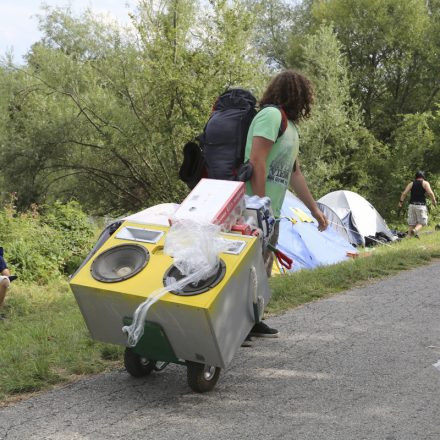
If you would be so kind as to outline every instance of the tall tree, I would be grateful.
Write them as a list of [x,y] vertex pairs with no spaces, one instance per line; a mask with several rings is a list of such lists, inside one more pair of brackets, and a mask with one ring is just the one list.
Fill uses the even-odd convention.
[[301,128],[301,154],[304,171],[315,195],[320,196],[330,191],[344,188],[365,192],[372,180],[368,173],[375,157],[379,157],[383,148],[364,127],[359,107],[350,97],[350,86],[347,63],[345,57],[341,52],[341,46],[331,26],[323,25],[314,34],[307,37],[303,50],[304,56],[304,71],[314,84],[316,96],[312,117]]
[[267,60],[268,65],[274,67],[287,67],[293,52],[297,54],[299,46],[304,40],[307,30],[308,23],[304,11],[308,7],[303,3],[301,3],[284,0],[245,0],[248,10],[253,12],[256,16],[255,24],[256,28],[254,43],[260,52]]
[[312,10],[313,18],[317,24],[324,22],[332,22],[343,47],[343,52],[347,57],[353,82],[352,94],[361,104],[367,126],[383,140],[389,139],[398,120],[400,114],[411,113],[431,109],[439,96],[440,72],[440,63],[432,58],[439,48],[434,29],[439,27],[435,17],[429,13],[426,0],[315,0]]
[[[135,210],[157,202],[179,200],[186,192],[177,175],[183,144],[201,130],[216,96],[230,85],[254,86],[257,91],[265,74],[262,61],[254,55],[250,46],[253,15],[244,10],[240,2],[212,1],[204,14],[198,11],[196,2],[189,0],[169,0],[159,3],[152,0],[143,0],[133,18],[134,28],[131,37],[115,26],[105,25],[88,12],[79,17],[73,17],[69,10],[48,8],[40,23],[45,37],[31,49],[26,68],[15,68],[18,81],[12,104],[14,109],[10,117],[10,133],[8,145],[1,154],[11,165],[8,171],[9,188],[19,188],[19,198],[24,204],[44,199],[45,192],[57,196],[76,197],[95,210],[103,212]],[[17,177],[26,175],[33,168],[31,185],[23,187]],[[28,190],[30,186],[35,190],[31,196]],[[20,159],[17,151],[23,151]]]

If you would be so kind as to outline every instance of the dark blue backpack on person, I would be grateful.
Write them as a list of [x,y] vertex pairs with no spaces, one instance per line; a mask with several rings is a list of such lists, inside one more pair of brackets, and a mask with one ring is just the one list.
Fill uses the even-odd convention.
[[247,135],[249,127],[253,119],[257,112],[256,107],[257,100],[249,91],[242,89],[231,89],[219,96],[213,107],[212,113],[199,139],[202,148],[207,169],[208,178],[227,180],[239,180],[247,177],[239,174],[240,167],[243,165]]
[[[248,162],[244,163],[244,159],[247,136],[250,125],[257,112],[256,107],[257,101],[253,94],[245,89],[235,88],[227,91],[218,97],[213,107],[211,115],[203,130],[196,140],[187,143],[183,150],[184,160],[179,172],[180,178],[192,189],[202,177],[225,180],[232,180],[245,181],[249,180],[252,174],[252,165]],[[283,134],[287,126],[287,117],[281,107],[282,120],[278,137]]]

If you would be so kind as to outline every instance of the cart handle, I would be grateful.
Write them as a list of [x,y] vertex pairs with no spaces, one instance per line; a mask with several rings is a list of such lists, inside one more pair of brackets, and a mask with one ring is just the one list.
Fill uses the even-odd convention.
[[273,245],[269,244],[267,246],[269,250],[273,251],[279,262],[282,266],[289,270],[290,270],[293,264],[293,260],[282,252],[274,247]]

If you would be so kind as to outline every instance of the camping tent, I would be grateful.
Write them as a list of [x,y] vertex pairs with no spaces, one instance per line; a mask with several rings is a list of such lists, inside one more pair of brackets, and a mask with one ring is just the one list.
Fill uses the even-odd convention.
[[332,227],[339,235],[350,243],[354,244],[357,242],[352,240],[352,233],[348,230],[347,230],[345,226],[337,214],[329,207],[318,202],[318,206],[324,214]]
[[291,270],[294,271],[305,268],[310,269],[320,266],[334,264],[348,259],[347,252],[352,253],[356,253],[354,247],[344,238],[336,232],[333,226],[329,226],[325,231],[319,233],[316,220],[312,218],[311,214],[307,207],[295,196],[289,191],[287,191],[281,210],[280,233],[277,248],[294,260],[294,264]]
[[378,233],[383,235],[392,241],[395,237],[387,226],[385,221],[372,205],[360,195],[350,191],[341,190],[329,193],[318,200],[318,204],[321,210],[329,217],[330,210],[337,215],[342,222],[349,236],[350,242],[355,245],[365,245],[365,237],[376,237]]
[[343,222],[333,209],[328,206],[323,204],[318,201],[317,204],[320,209],[328,219],[330,225],[343,237],[349,242],[355,246],[362,244],[362,239],[359,234],[351,223],[351,218],[349,215],[345,220],[345,225]]

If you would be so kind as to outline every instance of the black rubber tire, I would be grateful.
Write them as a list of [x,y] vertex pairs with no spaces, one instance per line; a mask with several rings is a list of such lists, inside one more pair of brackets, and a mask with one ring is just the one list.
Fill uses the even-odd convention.
[[155,366],[155,361],[150,361],[142,357],[133,351],[130,347],[126,347],[124,354],[124,365],[127,372],[132,376],[137,378],[144,377],[150,374],[153,370]]
[[187,379],[189,387],[194,391],[200,393],[211,391],[215,386],[219,378],[220,373],[221,369],[218,367],[213,367],[203,364],[191,361],[187,361]]

